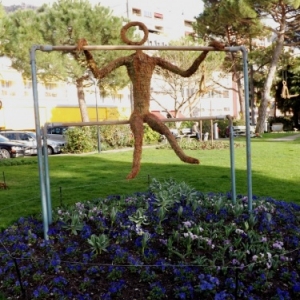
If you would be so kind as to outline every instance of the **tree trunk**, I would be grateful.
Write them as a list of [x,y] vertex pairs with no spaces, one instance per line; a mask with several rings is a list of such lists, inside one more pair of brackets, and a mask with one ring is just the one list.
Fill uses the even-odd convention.
[[[236,57],[234,53],[232,51],[231,56],[231,57],[233,64],[233,79],[236,83],[238,88],[238,94],[240,107],[240,111],[239,112],[241,120],[245,121],[245,102],[244,98],[243,87],[241,83],[240,74],[237,70],[236,65]],[[229,34],[228,35],[228,40],[231,42]]]
[[284,43],[284,35],[283,33],[279,35],[278,36],[277,41],[274,50],[270,68],[264,86],[263,90],[263,94],[259,108],[258,113],[258,118],[256,128],[256,133],[263,133],[264,131],[264,125],[266,117],[267,109],[269,101],[270,103],[271,98],[270,93],[276,70],[279,59],[283,49]]
[[78,97],[79,107],[80,109],[82,122],[90,122],[87,109],[85,100],[85,96],[84,92],[83,85],[84,78],[80,78],[76,80],[77,95]]
[[243,90],[240,77],[240,74],[236,74],[237,80],[236,80],[238,88],[238,94],[240,106],[240,114],[241,120],[245,121],[245,102]]

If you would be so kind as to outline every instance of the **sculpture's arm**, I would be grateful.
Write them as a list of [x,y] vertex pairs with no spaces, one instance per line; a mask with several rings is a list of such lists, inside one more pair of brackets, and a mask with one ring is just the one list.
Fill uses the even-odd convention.
[[92,72],[95,78],[101,79],[117,68],[121,66],[126,65],[129,61],[129,57],[121,57],[114,60],[109,63],[105,66],[99,69],[96,62],[93,57],[92,53],[91,52],[87,50],[83,50],[84,46],[88,45],[86,40],[81,38],[78,42],[77,46],[77,50],[82,51],[83,51],[87,61],[88,67]]
[[[203,62],[207,55],[209,51],[203,51],[196,59],[191,66],[187,70],[183,70],[176,66],[161,58],[157,57],[156,60],[156,64],[162,68],[170,71],[183,77],[189,77],[195,73],[202,62]],[[224,45],[216,41],[213,41],[208,45],[214,47],[217,51],[221,51],[224,50]]]

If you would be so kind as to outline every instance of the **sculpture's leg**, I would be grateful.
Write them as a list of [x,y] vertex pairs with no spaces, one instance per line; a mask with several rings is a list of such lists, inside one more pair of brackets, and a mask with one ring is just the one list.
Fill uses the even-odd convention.
[[154,115],[150,113],[148,113],[144,118],[144,120],[152,129],[161,134],[165,136],[169,142],[172,148],[175,152],[178,157],[184,162],[192,164],[199,164],[199,160],[195,158],[187,156],[183,151],[178,144],[174,135],[170,132],[169,128]]
[[134,149],[133,158],[132,169],[130,173],[128,174],[127,179],[132,179],[136,177],[136,176],[139,172],[140,168],[140,164],[142,152],[143,137],[144,133],[143,128],[143,121],[142,116],[136,113],[133,113],[130,118],[130,125],[134,138]]

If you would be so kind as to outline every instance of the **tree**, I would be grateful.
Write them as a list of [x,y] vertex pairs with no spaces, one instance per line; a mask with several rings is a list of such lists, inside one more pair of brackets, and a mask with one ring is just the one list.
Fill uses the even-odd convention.
[[[247,0],[221,0],[217,1],[213,0],[204,0],[204,11],[196,19],[195,29],[198,35],[203,39],[210,38],[215,38],[223,41],[228,46],[232,46],[249,45],[249,41],[263,32],[261,24],[256,18],[256,13]],[[233,73],[233,80],[237,83],[240,107],[240,116],[243,121],[245,117],[244,107],[245,107],[242,79],[242,62],[240,54],[231,52],[227,55],[227,59],[223,67],[224,71],[231,72]]]
[[[188,111],[189,116],[193,116],[195,105],[199,100],[199,98],[213,88],[208,86],[208,83],[213,84],[210,80],[212,72],[219,68],[224,58],[224,52],[210,52],[201,67],[197,70],[193,76],[186,78],[173,73],[165,69],[157,68],[155,74],[156,92],[151,94],[152,99],[150,100],[157,102],[164,110],[168,111],[162,102],[157,99],[156,93],[159,94],[167,95],[173,99],[174,104],[173,108],[174,112],[176,118],[179,111],[189,110]],[[187,69],[192,61],[200,54],[196,51],[161,51],[156,54],[162,58],[178,66],[183,69]],[[200,44],[195,42],[190,37],[189,37],[176,41],[170,42],[170,45],[179,46],[196,46]]]
[[[6,13],[2,5],[0,3],[0,41],[4,39],[5,34],[5,30],[3,24],[4,18],[5,20]],[[0,56],[1,54],[2,52],[3,54],[3,46],[1,42],[0,45]]]
[[279,26],[276,28],[266,25],[266,26],[275,36],[272,55],[263,89],[262,97],[259,109],[259,114],[256,129],[256,133],[263,133],[268,104],[271,99],[271,90],[276,71],[277,65],[282,54],[285,46],[293,46],[293,43],[289,44],[289,40],[294,36],[294,29],[299,30],[298,23],[294,20],[299,20],[300,16],[300,0],[253,0],[252,2],[256,11],[260,18],[272,17],[272,20]]
[[[30,78],[31,73],[28,50],[35,44],[40,45],[50,44],[51,45],[75,45],[78,39],[84,37],[92,44],[121,44],[120,31],[122,24],[122,20],[111,15],[111,11],[107,8],[103,7],[99,5],[93,6],[87,1],[83,0],[59,0],[51,6],[44,5],[36,10],[18,10],[14,13],[8,14],[5,23],[6,36],[4,40],[4,54],[12,59],[12,66],[21,72],[25,78]],[[52,51],[46,54],[38,51],[36,56],[38,71],[38,78],[46,82],[55,80],[66,81],[71,81],[76,84],[79,104],[83,121],[89,121],[84,96],[84,87],[88,78],[87,69],[81,58],[75,51],[71,53],[64,53]],[[116,89],[124,87],[128,82],[128,78],[125,74],[125,70],[119,70],[108,78],[100,82],[99,86],[102,91],[109,89],[107,88]],[[104,51],[96,54],[98,59],[104,62],[112,59],[118,55],[121,55],[120,52]]]
[[294,58],[290,56],[287,60],[284,61],[285,65],[278,73],[277,80],[275,87],[275,99],[276,107],[284,113],[288,113],[292,112],[293,116],[293,127],[299,128],[298,120],[300,119],[300,66],[299,68],[300,58]]

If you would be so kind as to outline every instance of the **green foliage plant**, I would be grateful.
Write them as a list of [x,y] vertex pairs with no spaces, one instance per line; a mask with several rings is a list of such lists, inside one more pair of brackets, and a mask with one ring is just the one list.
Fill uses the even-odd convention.
[[70,217],[70,222],[68,222],[64,225],[62,226],[68,230],[70,230],[72,234],[77,235],[79,230],[80,231],[81,231],[83,227],[83,224],[81,220],[80,216],[77,212],[73,212],[71,216]]
[[66,136],[67,142],[63,150],[64,152],[73,153],[84,153],[94,151],[96,147],[95,144],[95,140],[92,139],[92,136],[90,128],[85,126],[86,127],[77,127],[70,129],[66,131]]
[[[124,125],[101,125],[100,127],[101,143],[105,145],[107,149],[113,149],[125,147],[130,147],[132,146],[134,141],[133,140],[132,133],[130,128],[128,124]],[[93,132],[92,136],[95,141],[97,138],[97,132],[96,127],[97,126],[93,127]]]
[[97,255],[102,253],[102,251],[103,251],[107,252],[107,248],[109,245],[109,239],[107,235],[103,234],[102,234],[98,236],[94,234],[92,234],[90,238],[89,237],[88,242],[91,247],[93,252]]
[[293,123],[293,119],[291,117],[285,116],[287,117],[270,117],[268,120],[268,121],[271,127],[273,123],[282,123],[283,125],[283,130],[286,131],[293,131],[294,126],[295,127]]
[[147,144],[150,144],[157,143],[157,140],[158,142],[160,136],[159,133],[158,133],[150,128],[148,124],[144,124],[144,131],[143,142]]
[[142,234],[142,238],[141,242],[142,248],[142,254],[145,255],[145,250],[151,238],[151,234],[147,231],[144,231]]
[[146,209],[141,207],[140,207],[136,210],[137,211],[130,216],[129,215],[129,220],[135,223],[136,225],[137,226],[146,225],[148,224],[147,220],[148,218],[145,214]]
[[118,210],[114,205],[111,209],[110,214],[111,223],[111,227],[113,226],[116,221],[118,212]]
[[[178,141],[178,142],[180,146],[183,150],[211,150],[215,149],[222,150],[229,149],[230,145],[228,140],[217,140],[213,141],[213,143],[210,141],[204,141],[200,142],[195,139],[191,138],[182,138],[182,139]],[[156,146],[160,149],[171,149],[170,145],[167,143],[163,143],[158,146]],[[237,148],[241,147],[244,148],[246,144],[238,142],[234,142],[234,147]]]

